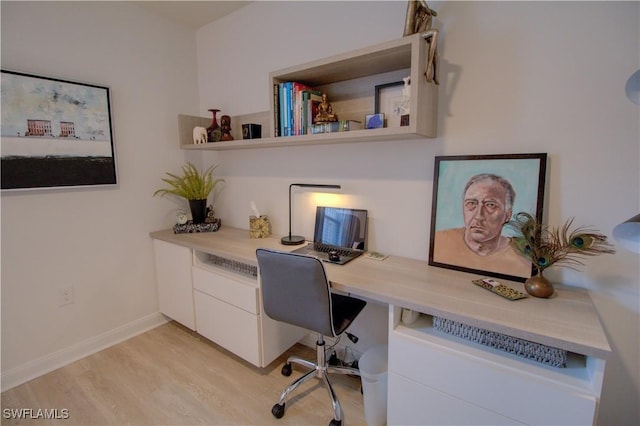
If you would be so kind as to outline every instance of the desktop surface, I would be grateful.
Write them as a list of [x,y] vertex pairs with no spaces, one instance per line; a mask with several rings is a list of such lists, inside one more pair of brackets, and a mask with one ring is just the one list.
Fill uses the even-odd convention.
[[[504,299],[473,284],[478,275],[429,266],[427,261],[391,256],[382,261],[374,260],[361,256],[345,265],[324,264],[328,277],[334,289],[372,300],[402,307],[493,331],[563,349],[580,354],[606,359],[611,350],[588,291],[583,289],[561,286],[556,286],[556,295],[549,299],[528,298],[516,301]],[[278,237],[250,239],[248,230],[224,227],[214,233],[176,234],[170,229],[151,233],[152,238],[187,247],[207,253],[221,255],[257,266],[255,250],[262,247],[286,251],[293,249],[282,245]],[[513,288],[522,289],[522,283],[499,280]]]

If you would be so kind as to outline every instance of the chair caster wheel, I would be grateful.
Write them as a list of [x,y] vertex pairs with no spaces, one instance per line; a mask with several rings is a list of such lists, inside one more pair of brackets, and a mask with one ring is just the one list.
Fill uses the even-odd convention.
[[283,403],[282,405],[278,404],[276,404],[273,406],[271,411],[274,417],[279,419],[283,417],[285,413],[285,404]]
[[340,420],[332,419],[332,420],[329,425],[330,426],[342,426],[342,420]]
[[291,375],[292,373],[292,367],[290,363],[287,363],[283,365],[281,372],[282,375],[287,377]]

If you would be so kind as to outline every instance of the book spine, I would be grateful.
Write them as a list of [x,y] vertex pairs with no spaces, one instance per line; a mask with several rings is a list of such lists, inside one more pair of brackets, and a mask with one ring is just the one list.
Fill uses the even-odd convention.
[[295,127],[294,118],[294,86],[293,82],[289,82],[288,89],[288,110],[289,118],[288,122],[289,122],[288,126],[289,126],[288,136],[294,135],[294,125]]
[[273,86],[273,92],[274,100],[273,98],[274,118],[274,132],[273,137],[280,137],[280,105],[279,88],[279,84],[275,83]]
[[282,136],[289,136],[289,106],[288,102],[289,94],[289,86],[287,82],[284,82],[280,88],[280,96],[282,104],[281,103],[282,108],[280,108],[280,120],[282,123]]
[[301,83],[296,83],[295,104],[295,135],[304,135],[303,128],[303,100],[304,94],[311,88]]
[[299,104],[299,98],[303,85],[297,82],[293,82],[293,94],[292,98],[293,102],[292,108],[293,114],[293,135],[299,135],[300,129],[299,108],[298,110]]
[[307,105],[309,97],[309,90],[303,90],[301,98],[301,114],[300,118],[301,132],[300,134],[303,135],[307,134],[307,125],[308,121],[307,117],[308,113],[308,105]]
[[280,136],[284,136],[284,110],[285,112],[284,105],[284,83],[280,83],[279,85],[278,83],[278,102],[280,105],[280,110],[278,114],[279,117],[278,120],[280,123]]

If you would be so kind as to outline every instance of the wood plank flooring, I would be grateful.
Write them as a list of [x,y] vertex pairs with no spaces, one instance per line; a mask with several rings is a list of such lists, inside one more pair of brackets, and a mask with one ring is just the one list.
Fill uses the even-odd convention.
[[[211,342],[174,322],[171,322],[2,393],[2,425],[276,425],[329,425],[333,412],[327,391],[317,379],[301,386],[287,404],[287,411],[283,418],[275,420],[270,411],[285,387],[293,380],[301,375],[302,370],[295,366],[291,377],[283,377],[279,371],[286,357],[292,354],[315,360],[315,351],[299,343],[265,369],[257,368]],[[332,374],[332,382],[343,408],[345,424],[365,424],[363,405],[359,378]],[[36,417],[38,409],[57,409],[58,419],[6,418],[6,409],[32,409],[32,417]]]

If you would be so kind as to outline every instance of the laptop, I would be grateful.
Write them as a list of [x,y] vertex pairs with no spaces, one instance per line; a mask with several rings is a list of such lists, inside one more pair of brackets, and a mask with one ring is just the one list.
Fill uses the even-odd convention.
[[292,251],[298,253],[312,255],[324,261],[342,265],[356,258],[366,251],[367,219],[367,210],[357,209],[318,206],[316,212],[314,235],[313,242]]

